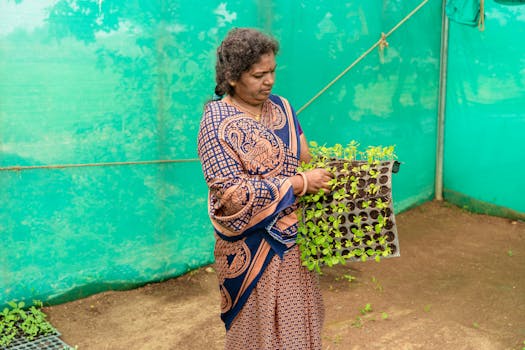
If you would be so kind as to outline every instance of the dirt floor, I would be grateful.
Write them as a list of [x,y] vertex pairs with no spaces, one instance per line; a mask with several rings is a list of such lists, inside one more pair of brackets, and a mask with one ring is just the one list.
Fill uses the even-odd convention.
[[[320,277],[326,310],[326,318],[323,333],[323,350],[393,349],[398,350],[424,349],[479,350],[503,349],[522,350],[525,346],[525,223],[506,219],[473,214],[445,203],[431,202],[396,216],[401,252],[401,257],[340,266],[327,271]],[[107,292],[72,302],[44,309],[53,325],[62,333],[62,339],[71,346],[77,345],[79,350],[130,349],[147,349],[208,350],[223,349],[224,329],[219,317],[219,297],[215,274],[210,266],[168,281],[124,292]]]

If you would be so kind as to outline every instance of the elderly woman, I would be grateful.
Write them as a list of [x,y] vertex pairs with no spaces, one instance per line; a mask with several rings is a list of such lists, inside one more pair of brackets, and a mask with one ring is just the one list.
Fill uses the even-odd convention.
[[321,331],[324,312],[317,277],[302,266],[298,247],[295,242],[297,232],[296,199],[307,193],[315,193],[322,189],[328,191],[329,173],[322,168],[297,174],[297,167],[301,161],[309,161],[307,142],[293,110],[287,100],[271,93],[275,78],[277,41],[256,30],[240,28],[231,30],[217,50],[215,94],[220,98],[207,103],[201,122],[198,139],[198,151],[209,192],[209,214],[215,230],[215,262],[221,297],[221,316],[226,328],[226,349],[321,349]]

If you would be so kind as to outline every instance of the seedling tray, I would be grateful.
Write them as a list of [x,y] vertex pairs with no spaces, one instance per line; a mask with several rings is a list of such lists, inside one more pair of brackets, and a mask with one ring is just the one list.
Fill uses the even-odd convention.
[[59,339],[60,334],[57,331],[56,334],[49,335],[36,337],[35,339],[31,340],[24,338],[16,338],[6,347],[0,347],[0,349],[11,350],[59,350],[70,349],[70,346]]
[[[338,181],[336,186],[329,195],[325,195],[318,203],[310,203],[303,208],[302,213],[303,225],[309,230],[305,238],[311,242],[316,242],[316,233],[312,233],[312,229],[317,229],[321,225],[333,225],[334,221],[338,222],[336,229],[332,227],[329,234],[331,238],[319,240],[323,245],[318,248],[316,257],[320,266],[325,265],[327,261],[332,261],[328,265],[350,261],[365,261],[369,259],[378,260],[382,258],[400,257],[398,234],[392,201],[392,174],[398,172],[400,163],[396,161],[385,161],[370,163],[366,161],[332,160],[327,163]],[[312,213],[321,208],[325,211],[321,215],[317,214],[312,217]],[[327,255],[331,259],[324,259]],[[326,240],[330,241],[328,246]]]

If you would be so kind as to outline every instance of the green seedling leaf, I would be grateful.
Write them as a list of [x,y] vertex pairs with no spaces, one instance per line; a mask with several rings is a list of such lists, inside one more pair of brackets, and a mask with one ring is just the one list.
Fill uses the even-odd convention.
[[372,312],[372,307],[370,303],[368,303],[360,310],[361,314],[365,315],[366,314]]

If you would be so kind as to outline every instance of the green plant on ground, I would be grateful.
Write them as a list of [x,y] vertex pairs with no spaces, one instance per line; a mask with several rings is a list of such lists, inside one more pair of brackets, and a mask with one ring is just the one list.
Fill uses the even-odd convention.
[[46,321],[46,315],[40,309],[42,306],[42,302],[34,300],[32,306],[26,310],[24,310],[25,304],[24,302],[16,302],[14,301],[8,302],[9,307],[4,308],[0,314],[0,346],[8,346],[16,337],[24,337],[29,340],[31,340],[40,335],[45,335],[55,332],[54,328]]
[[373,275],[371,279],[374,285],[374,288],[380,292],[383,292],[383,287],[380,282],[379,282],[375,276],[374,277]]
[[[374,321],[376,320],[374,315],[373,314],[373,309],[371,304],[367,303],[359,310],[360,314],[360,315],[356,316],[355,321],[351,324],[353,327],[360,328],[364,326],[365,322],[370,321]],[[381,316],[380,316],[382,320],[386,320],[390,317],[389,316],[386,312],[381,312]]]
[[367,303],[360,311],[362,315],[364,315],[368,313],[372,312],[372,307],[370,303]]
[[353,276],[349,274],[343,274],[342,276],[336,277],[336,281],[338,281],[342,279],[346,279],[348,282],[352,282],[352,281],[356,280],[356,277]]
[[[305,171],[317,168],[324,168],[334,175],[330,181],[331,193],[325,193],[322,189],[317,193],[302,196],[299,200],[299,222],[297,243],[300,248],[303,265],[320,273],[322,265],[330,267],[337,264],[345,264],[347,260],[365,260],[372,258],[379,262],[381,258],[392,254],[392,250],[381,233],[389,223],[387,212],[391,199],[380,195],[381,188],[380,181],[381,170],[385,162],[395,160],[394,146],[368,146],[365,151],[360,151],[358,142],[352,141],[345,146],[338,144],[331,146],[320,145],[315,142],[310,142],[311,162],[302,163],[297,171]],[[349,213],[356,208],[362,210],[375,208],[378,214],[372,224],[367,223],[365,217],[354,215],[350,220]],[[342,223],[348,218],[351,222]]]
[[363,326],[363,321],[361,317],[357,316],[356,317],[355,321],[351,324],[353,327],[360,328]]
[[337,345],[341,343],[343,339],[342,335],[340,334],[338,334],[334,336],[333,339],[331,339],[333,343]]

